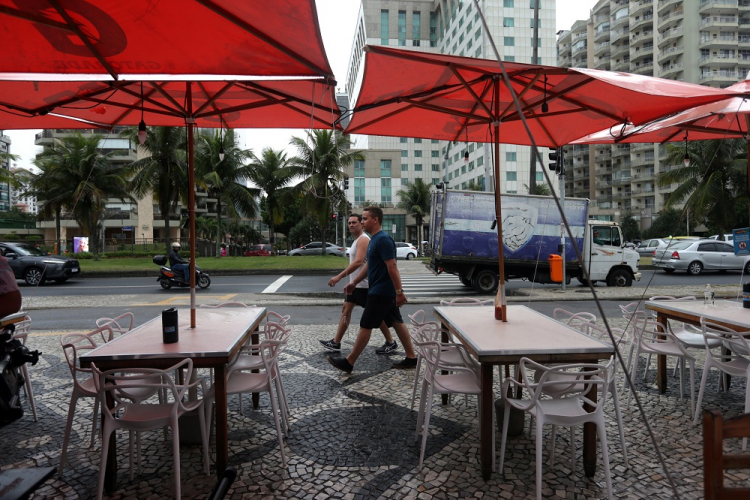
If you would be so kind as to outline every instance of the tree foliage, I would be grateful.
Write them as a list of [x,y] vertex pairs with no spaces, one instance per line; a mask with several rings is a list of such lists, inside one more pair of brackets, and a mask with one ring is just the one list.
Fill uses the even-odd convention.
[[640,239],[640,230],[638,222],[636,221],[631,212],[627,212],[624,216],[621,221],[621,228],[623,232],[624,239],[631,242],[637,239]]
[[421,256],[422,250],[422,246],[421,242],[424,241],[423,233],[424,219],[428,216],[431,204],[431,197],[430,186],[426,184],[418,177],[414,182],[409,184],[406,189],[399,190],[397,194],[400,200],[396,207],[406,210],[407,214],[412,215],[415,219],[417,227],[418,247],[418,251]]
[[[685,218],[681,212],[675,209],[670,209],[664,208],[653,220],[651,226],[642,233],[642,239],[658,238],[662,238],[670,236],[686,235],[687,227]],[[691,229],[696,224],[692,223]]]

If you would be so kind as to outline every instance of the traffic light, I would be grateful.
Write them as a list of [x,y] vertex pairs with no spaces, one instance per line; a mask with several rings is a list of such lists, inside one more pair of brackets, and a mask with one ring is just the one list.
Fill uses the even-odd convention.
[[349,176],[347,175],[344,176],[343,185],[343,189],[346,190],[348,189],[349,185]]
[[333,213],[332,214],[332,219],[335,223],[337,220],[337,213],[335,212]]
[[555,149],[550,148],[551,152],[548,154],[549,159],[552,163],[548,163],[548,168],[554,171],[559,174],[564,174],[564,156],[563,147]]

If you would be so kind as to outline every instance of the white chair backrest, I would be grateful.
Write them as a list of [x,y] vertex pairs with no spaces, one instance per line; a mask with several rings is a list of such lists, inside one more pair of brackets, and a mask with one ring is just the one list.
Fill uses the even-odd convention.
[[574,313],[561,308],[556,308],[553,312],[553,318],[558,321],[562,322],[569,326],[585,333],[586,331],[586,324],[591,323],[596,323],[597,318],[594,314],[586,312],[580,312]]
[[[711,356],[716,364],[722,367],[729,364],[733,361],[741,359],[749,361],[748,356],[750,356],[750,343],[744,334],[723,326],[706,321],[704,317],[701,317],[701,327],[703,334],[707,355]],[[731,365],[728,369],[732,369]],[[736,366],[732,368],[736,370]]]
[[[587,325],[587,334],[591,337],[605,342],[611,345],[612,343],[611,338],[605,327],[591,323]],[[615,341],[615,345],[620,346],[625,346],[630,344],[630,336],[626,330],[618,328],[610,328]]]
[[287,324],[290,319],[290,315],[280,315],[279,313],[272,311],[267,311],[266,318],[267,323],[274,322],[272,323],[277,323],[283,326],[287,325]]
[[109,326],[113,329],[113,334],[123,334],[132,330],[134,323],[134,314],[131,312],[126,312],[114,318],[108,318],[104,317],[96,320],[96,325],[98,329],[104,326]]
[[[614,356],[605,364],[578,364],[556,365],[543,365],[523,357],[519,362],[519,370],[521,374],[521,384],[528,392],[531,402],[538,403],[544,393],[553,393],[557,395],[556,399],[578,398],[590,405],[594,408],[593,412],[602,412],[605,405],[609,386],[613,376],[614,366]],[[595,402],[585,396],[591,390],[600,391],[601,397]]]
[[494,305],[494,299],[483,300],[471,297],[463,297],[461,298],[457,298],[449,301],[443,300],[439,301],[441,306],[487,306]]
[[264,339],[260,344],[259,350],[265,367],[266,372],[269,378],[269,384],[280,374],[277,368],[277,358],[281,351],[282,347],[282,340]]
[[662,296],[654,296],[650,298],[649,297],[649,301],[673,301],[677,300],[682,301],[695,301],[697,297],[693,296],[686,296],[682,297],[668,296],[664,295]]
[[426,323],[426,315],[425,310],[421,309],[408,316],[412,325],[416,327],[421,326]]
[[248,305],[242,302],[236,301],[230,301],[214,305],[202,304],[198,307],[203,308],[211,308],[234,307],[240,307],[244,308],[251,307],[257,307],[254,305]]
[[19,334],[28,333],[31,327],[32,321],[29,315],[25,315],[23,320],[14,324],[15,326],[15,330],[14,332],[17,336]]

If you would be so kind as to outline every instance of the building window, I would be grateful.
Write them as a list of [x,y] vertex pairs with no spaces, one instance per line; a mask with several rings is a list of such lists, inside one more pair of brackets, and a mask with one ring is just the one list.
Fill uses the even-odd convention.
[[437,185],[440,181],[440,179],[438,178],[432,178],[432,183],[433,185]]
[[[534,19],[533,16],[530,20],[530,28],[534,29]],[[541,28],[541,19],[539,19],[538,26],[539,27]]]
[[[542,47],[541,38],[537,38],[537,47]],[[532,48],[534,45],[534,38],[530,38],[530,43]]]
[[437,16],[436,12],[430,12],[430,34],[429,32],[430,47],[437,47]]
[[402,137],[400,139],[400,143],[406,143],[408,142],[408,138]]
[[391,190],[391,177],[387,178],[381,178],[381,203],[392,203]]
[[483,156],[479,156],[481,157],[477,158],[477,166],[483,166]]
[[431,153],[431,157],[435,158],[439,158],[440,152],[436,150],[432,150]]
[[381,45],[389,45],[389,10],[383,9],[381,12]]
[[465,182],[464,181],[461,185],[461,189],[466,190],[467,188],[467,183]]
[[390,178],[391,176],[391,160],[381,160],[380,164],[381,168],[381,179],[384,178]]
[[408,151],[406,150],[402,150],[401,153],[401,157],[404,158],[408,157]]
[[469,149],[468,147],[469,153],[475,152],[474,151],[475,147],[474,143],[470,143],[472,144],[469,144]]
[[531,58],[531,64],[537,64],[541,65],[542,63],[542,57],[540,56],[537,57],[535,63],[533,56]]
[[459,154],[457,153],[454,155],[453,162],[457,162],[459,159]]
[[517,194],[517,190],[507,190],[506,193],[509,194]]
[[509,181],[516,181],[517,179],[517,172],[513,171],[507,171],[506,174],[506,180]]
[[362,204],[365,200],[365,178],[354,178],[354,198],[355,204]]
[[465,165],[464,164],[461,168],[461,174],[465,174],[467,171],[467,166]]
[[478,28],[476,32],[475,31],[474,39],[476,40],[480,37],[482,32],[481,28],[482,27]]
[[401,171],[404,172],[408,172],[408,164],[403,163],[402,165],[401,163]]
[[459,176],[459,169],[456,169],[453,173],[454,178],[458,178]]
[[406,11],[398,11],[398,46],[406,46]]
[[439,140],[431,139],[431,144],[439,144]]
[[439,164],[432,164],[431,166],[431,170],[434,172],[438,172],[440,171],[440,167]]
[[414,167],[415,167],[415,171],[422,171],[422,164],[415,164]]
[[415,150],[414,153],[414,157],[422,157],[422,150]]
[[514,162],[517,161],[517,153],[515,152],[506,152],[506,161],[510,161]]
[[365,162],[362,160],[355,160],[354,163],[354,177],[364,177],[365,175]]
[[474,169],[474,165],[475,165],[474,161],[470,161],[468,165],[468,170],[471,171]]
[[413,43],[412,41],[413,46],[419,46],[421,38],[421,13],[418,11],[414,11],[412,15],[412,37]]
[[514,6],[514,0],[503,0],[503,7],[509,8],[513,8]]
[[451,173],[448,174],[448,179],[449,181],[452,180],[453,176],[453,174]]
[[409,184],[409,179],[407,178],[402,178],[401,183],[404,186],[408,186]]
[[536,172],[536,181],[539,182],[544,180],[543,172]]
[[503,21],[503,26],[506,27],[514,27],[514,18],[509,18],[505,17]]
[[415,144],[420,144],[422,143],[422,139],[420,138],[415,138],[414,141]]
[[531,9],[535,9],[537,7],[541,9],[541,0],[536,0],[536,2],[533,0],[531,0],[530,3],[530,7]]
[[514,37],[504,37],[504,46],[509,47],[515,46],[514,45]]
[[507,62],[515,62],[515,56],[503,56],[503,60]]

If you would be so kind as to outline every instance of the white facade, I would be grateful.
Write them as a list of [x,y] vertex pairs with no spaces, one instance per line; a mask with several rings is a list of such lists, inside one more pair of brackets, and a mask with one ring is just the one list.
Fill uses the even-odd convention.
[[[38,213],[38,209],[36,197],[22,194],[29,188],[25,184],[18,188],[11,188],[10,192],[11,206],[16,206],[23,212],[36,215]],[[11,172],[17,174],[23,174],[28,175],[32,173],[29,169],[15,166],[11,168]]]

